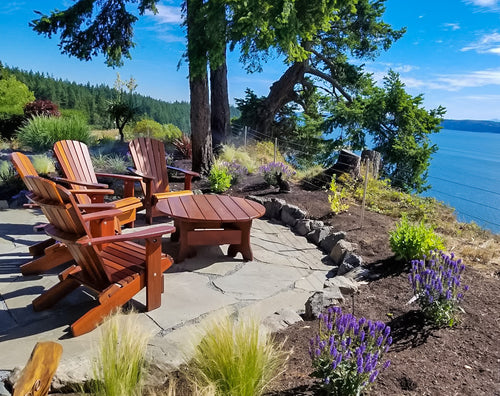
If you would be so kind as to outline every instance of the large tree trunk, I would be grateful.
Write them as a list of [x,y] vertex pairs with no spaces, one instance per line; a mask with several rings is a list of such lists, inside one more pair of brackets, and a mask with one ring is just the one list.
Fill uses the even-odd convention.
[[192,170],[203,174],[207,174],[211,167],[213,161],[212,146],[212,138],[210,132],[210,113],[207,68],[208,60],[206,43],[204,43],[203,37],[205,37],[204,26],[204,15],[200,15],[203,10],[203,0],[186,0],[186,7],[187,32],[188,44],[189,75],[190,89],[190,114],[192,149]]
[[227,72],[227,67],[225,54],[224,50],[224,61],[222,65],[213,70],[211,68],[210,79],[210,85],[211,121],[212,142],[215,153],[220,151],[222,144],[225,144],[230,135],[230,113],[228,95]]
[[190,116],[191,128],[192,150],[192,170],[204,174],[208,174],[213,163],[212,144],[212,137],[210,133],[210,117],[209,96],[207,76],[201,77],[190,78]]
[[277,81],[271,86],[269,94],[258,111],[258,118],[256,121],[255,128],[258,132],[268,135],[270,127],[278,110],[288,103],[297,100],[297,95],[294,89],[295,85],[303,80],[306,64],[305,62],[297,62],[290,66],[287,70],[278,81]]

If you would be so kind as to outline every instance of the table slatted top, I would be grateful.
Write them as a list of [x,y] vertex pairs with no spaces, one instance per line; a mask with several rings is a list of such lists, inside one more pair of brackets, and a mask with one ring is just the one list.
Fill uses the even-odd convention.
[[225,222],[240,222],[262,217],[265,213],[265,208],[259,203],[241,198],[222,195],[188,195],[168,198],[158,202],[156,206],[158,210],[172,217],[192,222],[204,221]]

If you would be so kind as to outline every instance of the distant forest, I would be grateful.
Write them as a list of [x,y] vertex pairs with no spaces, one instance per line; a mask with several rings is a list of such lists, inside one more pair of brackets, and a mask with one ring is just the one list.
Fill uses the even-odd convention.
[[500,122],[493,121],[471,120],[456,120],[446,119],[442,121],[441,126],[445,129],[467,131],[496,133],[500,133]]
[[[79,111],[86,116],[90,125],[97,129],[104,129],[113,128],[112,122],[106,111],[109,103],[116,97],[117,91],[104,84],[96,86],[89,84],[83,85],[52,77],[44,73],[21,70],[17,68],[3,67],[25,85],[34,93],[36,99],[47,99],[57,104],[62,109]],[[138,94],[122,94],[128,98],[136,109],[140,117],[145,117],[153,119],[162,124],[174,124],[186,133],[190,133],[190,106],[188,102],[167,102]],[[236,108],[231,107],[231,114],[239,113]]]

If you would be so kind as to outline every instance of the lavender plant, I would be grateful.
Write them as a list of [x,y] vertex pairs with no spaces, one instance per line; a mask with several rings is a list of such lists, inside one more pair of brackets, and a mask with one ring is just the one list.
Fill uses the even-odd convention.
[[463,297],[463,293],[469,289],[467,285],[462,286],[461,281],[461,275],[466,268],[461,259],[455,259],[453,252],[449,256],[440,251],[435,250],[431,252],[429,257],[424,256],[423,260],[413,260],[411,272],[409,275],[409,280],[412,285],[415,296],[425,316],[437,326],[448,326],[452,327],[457,322],[458,314],[461,309],[459,304]]
[[297,173],[290,167],[282,162],[270,162],[269,164],[263,165],[259,168],[259,172],[263,175],[265,182],[273,186],[279,185],[278,184],[277,174],[281,174],[281,180],[288,180]]
[[390,334],[390,327],[379,321],[374,322],[365,318],[357,319],[353,314],[343,314],[340,307],[333,307],[319,317],[319,334],[310,341],[310,347],[309,351],[314,369],[313,376],[322,379],[322,386],[329,394],[341,396],[359,395],[373,383],[381,371],[390,366],[390,360],[382,361],[384,356],[392,342]]
[[233,185],[238,183],[241,179],[242,178],[248,174],[248,169],[244,166],[233,160],[233,161],[230,162],[224,161],[221,162],[221,167],[224,167],[229,175],[231,176],[231,184]]

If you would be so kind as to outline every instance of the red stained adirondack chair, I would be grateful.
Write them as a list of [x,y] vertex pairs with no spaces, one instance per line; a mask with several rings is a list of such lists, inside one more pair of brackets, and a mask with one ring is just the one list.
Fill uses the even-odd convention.
[[[63,271],[59,276],[60,281],[33,301],[33,310],[38,311],[50,308],[66,295],[82,285],[96,293],[96,305],[71,325],[72,335],[77,336],[93,330],[107,315],[133,298],[142,288],[146,287],[146,311],[160,307],[163,288],[163,272],[173,264],[172,258],[161,251],[162,235],[175,231],[175,227],[166,225],[124,234],[99,237],[93,237],[87,221],[97,218],[112,220],[114,216],[122,214],[119,210],[114,209],[82,215],[72,194],[63,187],[49,180],[38,177],[26,176],[31,194],[30,199],[40,206],[50,223],[44,229],[51,238],[64,242],[77,264]],[[145,240],[145,247],[131,241],[138,239]]]
[[[42,273],[72,260],[72,256],[63,243],[57,242],[52,238],[30,246],[29,251],[33,256],[33,260],[20,266],[20,270],[23,275],[32,275]],[[29,158],[25,155],[19,152],[13,152],[11,155],[11,162],[29,190],[29,186],[26,182],[26,176],[38,176],[38,174]],[[113,235],[115,232],[114,224],[97,219],[89,224],[90,228],[95,236]],[[80,210],[91,213],[97,211],[116,208],[113,203],[101,203],[97,204],[78,204]]]
[[[113,206],[122,212],[117,218],[119,222],[119,226],[126,225],[133,227],[136,217],[136,211],[142,209],[142,202],[138,197],[134,197],[134,183],[143,180],[139,177],[128,175],[123,175],[103,173],[96,173],[93,167],[87,145],[79,141],[67,140],[63,140],[55,143],[53,149],[58,162],[65,177],[56,179],[59,182],[68,183],[71,187],[72,191],[80,205],[103,203],[105,196],[114,194],[114,190],[108,189],[108,184],[98,183],[98,177],[105,177],[118,179],[124,181],[124,198],[112,201]],[[85,209],[89,211],[103,210],[97,206],[93,205]],[[77,192],[81,189],[82,193]]]
[[[167,166],[165,148],[162,141],[145,137],[141,137],[133,140],[129,143],[129,150],[133,160],[135,168],[128,168],[132,173],[142,178],[141,184],[144,195],[144,205],[146,212],[146,221],[152,225],[153,217],[160,216],[165,216],[155,208],[157,201],[174,196],[189,195],[193,194],[191,190],[191,181],[193,177],[199,177],[198,173],[178,168]],[[171,191],[169,183],[168,173],[168,169],[184,173],[184,190],[178,191]]]

